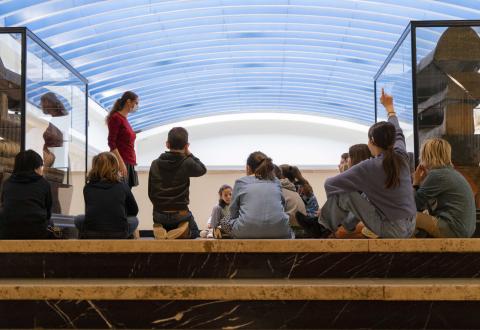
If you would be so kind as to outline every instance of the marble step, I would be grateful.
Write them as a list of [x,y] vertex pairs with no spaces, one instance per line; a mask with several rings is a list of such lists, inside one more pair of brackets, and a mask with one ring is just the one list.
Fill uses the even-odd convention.
[[210,278],[231,279],[254,278],[300,279],[305,278],[442,278],[480,278],[480,239],[411,239],[407,240],[188,240],[166,241],[130,240],[0,241],[0,278]]
[[480,301],[480,279],[375,279],[303,279],[299,280],[279,279],[243,279],[239,280],[217,279],[201,279],[189,280],[167,279],[50,279],[0,279],[0,300],[189,300],[246,300],[250,301],[261,300],[370,300],[393,301]]
[[317,253],[372,252],[395,253],[480,253],[480,238],[458,239],[429,239],[298,239],[292,240],[270,239],[232,240],[228,239],[222,240],[207,239],[185,240],[61,240],[0,240],[0,253],[77,253]]

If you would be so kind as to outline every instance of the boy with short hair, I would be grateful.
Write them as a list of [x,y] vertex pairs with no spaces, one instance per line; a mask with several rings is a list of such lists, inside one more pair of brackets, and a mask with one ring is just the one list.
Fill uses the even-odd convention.
[[189,151],[188,133],[186,129],[182,127],[175,127],[169,131],[166,146],[169,151],[162,153],[159,158],[153,161],[150,167],[148,189],[149,197],[153,205],[154,235],[156,239],[195,238],[199,236],[199,230],[193,216],[188,207],[189,203],[189,195],[190,177],[199,177],[205,174],[207,170],[204,164]]

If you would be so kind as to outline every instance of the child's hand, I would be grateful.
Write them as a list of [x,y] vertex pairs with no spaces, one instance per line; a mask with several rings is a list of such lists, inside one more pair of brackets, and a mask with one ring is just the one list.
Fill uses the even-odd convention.
[[387,112],[394,112],[393,101],[393,97],[390,95],[385,93],[384,89],[382,87],[382,92],[380,100],[381,104],[384,106]]
[[413,183],[413,185],[420,185],[426,177],[428,173],[426,169],[423,165],[419,164],[414,174]]
[[189,149],[189,144],[186,144],[184,148],[184,152],[185,156],[190,156],[191,154],[190,150]]

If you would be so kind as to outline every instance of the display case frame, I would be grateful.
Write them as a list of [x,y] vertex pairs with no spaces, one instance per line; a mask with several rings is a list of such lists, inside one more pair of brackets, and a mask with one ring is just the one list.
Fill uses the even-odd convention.
[[411,79],[412,93],[411,97],[412,107],[411,111],[413,122],[413,133],[414,137],[413,146],[415,158],[415,165],[418,165],[418,158],[420,150],[419,137],[418,111],[419,107],[418,101],[417,78],[417,31],[421,28],[439,28],[462,27],[480,27],[480,20],[426,20],[424,21],[410,21],[392,50],[390,52],[386,59],[377,72],[374,77],[374,96],[375,118],[375,122],[377,122],[379,118],[379,112],[384,111],[379,107],[378,96],[380,87],[378,81],[400,48],[408,38],[411,46],[411,52],[410,56],[411,62]]
[[[85,137],[85,144],[84,157],[85,161],[84,166],[86,176],[88,165],[88,102],[89,98],[88,89],[88,80],[74,68],[64,59],[52,49],[42,40],[30,30],[26,27],[0,27],[0,34],[17,34],[21,35],[21,99],[20,103],[21,107],[20,111],[21,119],[21,130],[20,149],[25,151],[26,145],[26,133],[27,101],[27,79],[28,74],[27,61],[28,52],[27,42],[28,38],[35,42],[44,51],[50,56],[52,57],[79,80],[84,84],[85,96],[85,123],[84,127]],[[71,185],[71,180],[70,175],[67,175],[66,185]]]

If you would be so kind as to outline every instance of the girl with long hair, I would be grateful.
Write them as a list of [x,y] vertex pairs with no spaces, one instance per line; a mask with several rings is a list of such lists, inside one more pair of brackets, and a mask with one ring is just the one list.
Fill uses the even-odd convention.
[[[393,98],[382,90],[381,103],[385,107],[388,117],[388,121],[379,122],[371,126],[368,133],[368,147],[373,157],[362,162],[334,177],[326,180],[325,185],[327,200],[320,213],[319,224],[323,227],[325,236],[329,235],[342,225],[349,231],[354,231],[359,221],[363,221],[364,225],[372,232],[380,238],[402,238],[411,237],[415,228],[415,219],[416,209],[412,191],[409,167],[404,135],[397,119],[393,104]],[[353,217],[348,215],[353,213]]]

